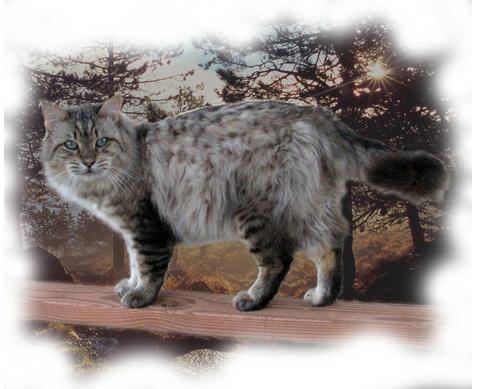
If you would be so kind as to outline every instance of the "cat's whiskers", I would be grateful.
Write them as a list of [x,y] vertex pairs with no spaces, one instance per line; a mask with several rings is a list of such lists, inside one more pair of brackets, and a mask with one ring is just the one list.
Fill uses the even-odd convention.
[[77,177],[76,175],[71,176],[73,177],[73,181],[71,191],[72,189],[72,193],[76,193],[76,189]]
[[64,184],[64,187],[67,193],[73,193],[72,188],[73,181],[74,179],[74,175],[72,174],[70,174],[66,180]]
[[135,197],[135,196],[131,187],[131,185],[129,181],[123,176],[120,175],[120,174],[113,172],[112,172],[113,174],[118,180],[125,189],[130,195],[133,200]]
[[111,180],[111,176],[109,172],[109,171],[106,170],[105,175],[106,180],[108,181],[111,187],[111,190],[115,191],[117,189],[112,179]]
[[124,185],[130,189],[132,184],[129,179],[132,179],[137,182],[137,181],[142,180],[140,177],[134,175],[128,171],[124,169],[112,166],[110,168],[111,173],[112,173],[121,181]]
[[124,196],[127,197],[127,194],[124,189],[120,184],[116,178],[112,173],[111,171],[108,171],[107,174],[112,184],[114,190],[118,191],[120,195],[120,196]]
[[68,173],[67,169],[63,169],[61,172],[49,178],[53,181],[57,180],[61,179],[59,178],[61,177],[67,173]]
[[98,162],[97,165],[96,171],[99,173],[106,172],[108,169],[108,162],[106,160],[102,160]]
[[111,170],[109,170],[108,173],[109,177],[116,183],[117,187],[116,189],[120,190],[121,193],[126,197],[130,197],[134,200],[134,196],[131,191],[129,187],[122,182],[119,176]]
[[137,181],[139,181],[144,182],[142,178],[138,175],[127,169],[115,166],[111,166],[111,169],[117,172]]

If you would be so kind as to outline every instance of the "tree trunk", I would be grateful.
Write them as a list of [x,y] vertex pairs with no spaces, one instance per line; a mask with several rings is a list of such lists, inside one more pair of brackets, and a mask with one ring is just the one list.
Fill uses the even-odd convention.
[[356,274],[355,261],[353,249],[352,206],[351,184],[347,183],[347,192],[342,201],[342,211],[345,218],[348,222],[350,226],[350,230],[343,243],[342,258],[342,288],[340,297],[343,299],[352,299],[354,292],[354,283]]
[[122,239],[120,235],[114,232],[113,235],[113,271],[116,273],[122,273],[124,270],[124,261],[125,257],[124,252],[124,244]]
[[[340,62],[343,67],[342,76],[343,81],[340,88],[338,89],[341,95],[337,106],[334,110],[341,109],[341,119],[350,121],[352,125],[357,119],[356,109],[354,100],[352,84],[355,77],[355,67],[357,60],[353,52],[352,44],[339,44],[334,47]],[[349,232],[345,238],[343,243],[342,258],[342,284],[340,298],[345,299],[352,299],[354,295],[354,283],[356,275],[355,260],[353,252],[353,226],[352,203],[351,183],[347,183],[347,192],[342,201],[342,212],[350,227]]]
[[108,83],[107,87],[104,91],[106,94],[108,98],[112,97],[117,90],[114,83],[114,74],[113,70],[114,62],[114,48],[113,44],[109,44],[108,47],[107,73]]
[[406,207],[407,215],[412,239],[414,248],[414,253],[420,254],[425,244],[424,233],[420,221],[419,213],[417,207],[407,202]]

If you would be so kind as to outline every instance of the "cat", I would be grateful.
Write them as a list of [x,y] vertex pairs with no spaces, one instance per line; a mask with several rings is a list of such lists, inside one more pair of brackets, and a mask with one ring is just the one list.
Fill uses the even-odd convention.
[[41,102],[46,134],[42,143],[42,160],[47,181],[65,198],[78,203],[122,234],[127,245],[130,262],[130,277],[119,282],[115,289],[124,305],[133,309],[153,304],[163,283],[174,246],[178,244],[200,244],[222,240],[242,240],[249,248],[258,266],[258,276],[248,290],[239,292],[233,299],[233,306],[240,311],[256,310],[265,306],[275,295],[298,250],[303,250],[317,266],[317,285],[305,293],[304,300],[313,307],[331,304],[340,293],[342,243],[350,228],[341,211],[341,203],[348,181],[362,182],[386,194],[394,194],[417,205],[425,200],[441,200],[448,186],[448,172],[443,162],[431,154],[421,151],[409,152],[397,151],[377,141],[360,137],[325,108],[298,105],[277,101],[253,101],[201,108],[151,123],[134,123],[121,112],[122,100],[119,94],[100,104],[86,104],[65,108],[45,101]]

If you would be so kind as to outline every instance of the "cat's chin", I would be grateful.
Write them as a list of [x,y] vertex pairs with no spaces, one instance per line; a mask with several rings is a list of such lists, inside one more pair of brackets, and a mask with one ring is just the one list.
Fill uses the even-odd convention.
[[76,174],[76,177],[87,180],[92,180],[97,179],[106,175],[106,173],[104,172],[96,172],[91,171],[80,174]]

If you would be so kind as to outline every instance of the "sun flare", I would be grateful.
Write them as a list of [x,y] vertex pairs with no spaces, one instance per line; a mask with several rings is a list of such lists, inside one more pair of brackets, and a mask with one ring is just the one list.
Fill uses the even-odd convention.
[[367,68],[367,74],[368,78],[377,80],[381,80],[385,78],[389,73],[389,69],[386,67],[384,63],[380,62],[375,62],[370,64],[369,64]]

